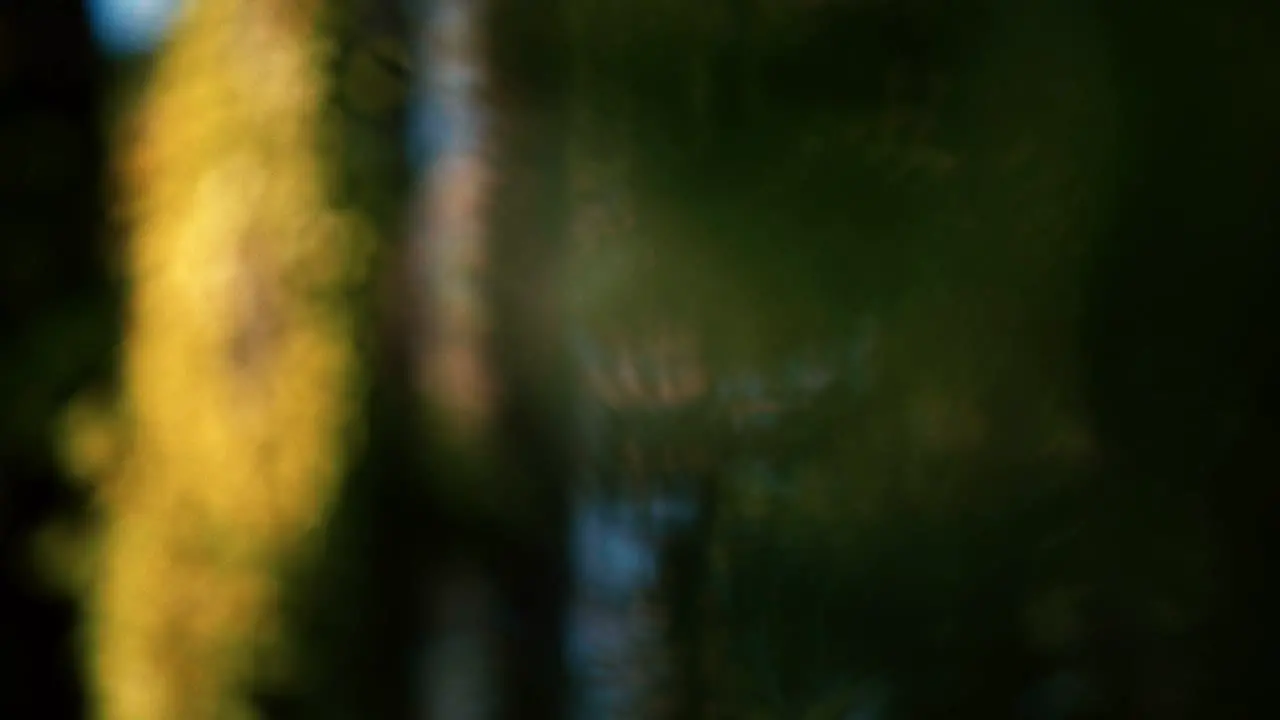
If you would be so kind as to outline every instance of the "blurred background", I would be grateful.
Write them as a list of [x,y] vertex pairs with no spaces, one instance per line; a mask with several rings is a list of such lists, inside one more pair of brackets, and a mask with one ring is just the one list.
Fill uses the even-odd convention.
[[1271,551],[1280,529],[1280,195],[1280,8],[1246,0],[702,0],[7,0],[0,8],[0,719],[442,718],[1163,719],[1275,717],[1280,655]]

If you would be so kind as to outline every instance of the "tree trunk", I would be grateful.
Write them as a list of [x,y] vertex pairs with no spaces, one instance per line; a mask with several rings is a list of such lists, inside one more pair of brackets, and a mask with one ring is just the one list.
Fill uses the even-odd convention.
[[486,21],[493,87],[495,153],[502,174],[495,178],[490,207],[495,368],[502,385],[501,407],[496,419],[497,436],[507,462],[502,471],[511,486],[508,497],[526,509],[516,521],[521,543],[512,549],[504,584],[515,616],[515,629],[506,646],[510,694],[504,717],[553,719],[567,717],[562,649],[567,578],[566,557],[566,489],[570,471],[566,338],[560,279],[565,239],[564,69],[561,62],[563,22],[559,4],[491,0]]

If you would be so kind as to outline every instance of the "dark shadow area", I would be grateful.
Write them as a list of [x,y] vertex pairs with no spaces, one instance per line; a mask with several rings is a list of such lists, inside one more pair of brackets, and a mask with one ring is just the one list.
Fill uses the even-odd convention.
[[99,112],[103,71],[90,45],[88,25],[81,3],[72,0],[18,1],[0,7],[0,237],[0,487],[0,717],[80,718],[86,711],[77,644],[76,604],[42,578],[32,557],[36,532],[53,519],[85,514],[86,498],[59,469],[51,439],[58,413],[76,390],[109,380],[118,328],[115,284],[109,274],[103,186],[105,147]]

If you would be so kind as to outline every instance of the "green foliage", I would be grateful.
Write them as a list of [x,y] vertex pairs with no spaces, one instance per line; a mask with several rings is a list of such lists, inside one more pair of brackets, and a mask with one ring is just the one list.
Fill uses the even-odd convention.
[[[575,3],[576,96],[588,167],[620,190],[614,219],[582,252],[579,276],[610,267],[609,282],[577,299],[588,325],[601,329],[675,326],[693,330],[716,369],[782,367],[800,348],[847,343],[869,318],[877,325],[872,390],[843,398],[837,416],[784,412],[777,430],[741,442],[725,462],[709,566],[717,569],[697,616],[714,665],[709,701],[734,716],[791,716],[830,701],[861,674],[885,671],[902,693],[906,717],[942,710],[997,717],[1029,682],[1030,664],[1068,657],[1115,681],[1103,628],[1121,626],[1141,644],[1211,642],[1205,615],[1225,601],[1211,579],[1224,551],[1209,519],[1220,511],[1194,506],[1215,468],[1244,437],[1229,429],[1246,389],[1277,356],[1244,307],[1274,296],[1262,290],[1275,246],[1260,209],[1274,191],[1248,149],[1273,146],[1259,129],[1274,113],[1263,72],[1275,63],[1235,7],[1208,14],[1170,9],[1177,32],[1165,34],[1154,6],[1122,11],[1052,1],[944,3],[710,3],[688,11],[623,3]],[[1222,59],[1172,53],[1211,37]],[[782,478],[767,483],[735,469],[764,462]],[[1204,72],[1251,79],[1253,92]],[[1241,477],[1232,497],[1258,497]],[[1226,255],[1210,260],[1219,241],[1231,242]],[[1253,368],[1246,377],[1229,371],[1235,361]],[[1183,112],[1216,134],[1190,129]]]

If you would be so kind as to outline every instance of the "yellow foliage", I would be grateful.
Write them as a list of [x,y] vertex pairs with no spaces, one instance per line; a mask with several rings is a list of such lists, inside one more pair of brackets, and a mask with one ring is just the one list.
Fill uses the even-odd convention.
[[333,300],[363,281],[369,258],[368,238],[347,213],[334,208],[320,137],[327,87],[322,65],[324,48],[313,31],[315,4],[261,0],[203,0],[195,4],[158,62],[136,116],[136,132],[122,154],[122,177],[132,233],[127,259],[130,287],[119,416],[114,429],[89,407],[67,416],[67,457],[76,472],[100,475],[105,521],[89,604],[89,663],[98,716],[107,720],[159,720],[250,716],[240,694],[275,639],[278,570],[323,518],[351,447],[344,438],[358,411],[352,310]]
[[118,423],[109,404],[99,397],[78,397],[63,412],[59,437],[61,441],[59,449],[61,463],[72,477],[78,480],[90,480],[102,477],[113,470],[121,450]]

